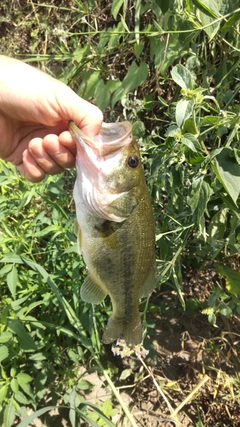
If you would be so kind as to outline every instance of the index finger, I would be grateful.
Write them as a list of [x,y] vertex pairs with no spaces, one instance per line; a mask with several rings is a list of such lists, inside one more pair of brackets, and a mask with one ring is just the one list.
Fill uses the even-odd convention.
[[71,89],[67,86],[63,84],[61,92],[60,90],[55,92],[57,98],[57,102],[60,109],[61,118],[68,121],[73,120],[76,124],[84,133],[90,137],[94,137],[99,134],[103,119],[103,115],[100,109],[94,105],[87,101],[81,98]]

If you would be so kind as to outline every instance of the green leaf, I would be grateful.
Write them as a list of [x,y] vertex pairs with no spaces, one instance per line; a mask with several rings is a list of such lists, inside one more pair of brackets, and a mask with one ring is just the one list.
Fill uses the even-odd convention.
[[19,389],[18,384],[18,380],[16,378],[12,378],[10,384],[12,391],[16,394],[18,393]]
[[12,333],[8,331],[5,331],[1,333],[0,336],[0,343],[5,343],[11,340],[12,336]]
[[198,139],[193,135],[188,133],[187,132],[181,140],[181,142],[194,152],[198,152],[197,148],[196,147],[198,143]]
[[140,42],[141,43],[135,43],[134,46],[134,53],[137,59],[139,59],[140,56],[144,48],[144,44]]
[[221,36],[224,37],[225,35],[229,30],[232,27],[240,21],[240,11],[239,11],[235,13],[227,20],[226,21],[221,29]]
[[0,276],[3,276],[9,273],[12,269],[12,265],[10,264],[6,264],[0,271]]
[[29,355],[29,359],[33,360],[34,361],[39,361],[46,360],[46,356],[42,353],[36,353],[32,354],[30,357]]
[[9,354],[9,351],[7,346],[3,345],[1,345],[0,348],[0,362],[7,358]]
[[46,236],[46,235],[51,233],[58,232],[60,231],[58,225],[50,225],[41,230],[37,232],[35,232],[35,236],[37,237],[41,237]]
[[[29,425],[34,419],[39,417],[47,412],[51,411],[52,410],[58,408],[55,406],[47,406],[41,409],[36,411],[26,418],[15,427],[29,427]],[[10,425],[9,427],[11,427]]]
[[93,384],[86,380],[83,379],[79,381],[77,385],[77,388],[80,390],[88,390],[92,388],[93,388]]
[[193,214],[197,208],[199,201],[199,194],[202,186],[203,178],[203,177],[199,176],[201,177],[194,177],[192,181],[192,187],[191,194],[188,196],[187,201],[187,202],[190,207]]
[[70,422],[72,427],[75,427],[76,425],[76,412],[74,407],[76,406],[75,403],[76,394],[76,390],[74,389],[71,393],[69,397],[69,401],[70,407],[71,408],[69,412],[69,416]]
[[210,323],[214,326],[216,326],[216,316],[214,312],[212,312],[208,315],[208,319],[209,323]]
[[215,156],[215,162],[212,163],[212,167],[216,175],[218,180],[222,183],[223,186],[234,202],[237,206],[237,200],[240,193],[240,168],[234,156],[234,151],[229,147],[227,147],[222,149],[220,153]]
[[193,80],[191,74],[187,68],[180,64],[179,64],[172,68],[171,75],[173,79],[181,88],[186,90],[191,89],[193,89]]
[[9,254],[5,254],[4,258],[1,259],[0,262],[12,263],[21,264],[23,263],[22,259],[19,255],[12,253],[7,253]]
[[113,0],[112,6],[111,8],[111,12],[114,18],[115,19],[116,19],[119,11],[124,2],[124,0]]
[[233,150],[236,160],[240,167],[240,150],[235,148],[233,148]]
[[84,47],[79,46],[74,50],[73,55],[74,59],[80,64],[83,62],[83,58],[88,55],[89,51],[89,45],[86,43]]
[[8,403],[6,407],[5,406],[4,414],[4,418],[3,416],[4,422],[4,427],[12,427],[15,417],[15,412],[16,410],[14,404],[13,398],[12,396]]
[[17,394],[14,395],[14,397],[16,400],[18,402],[24,405],[27,405],[32,401],[28,398],[19,390]]
[[137,87],[141,86],[146,79],[148,74],[148,67],[146,63],[145,62],[141,62],[140,66],[137,65],[135,61],[133,61],[125,77],[122,82],[121,86],[114,92],[111,103],[113,107],[117,101],[121,100],[123,97]]
[[203,117],[201,120],[202,127],[203,126],[212,126],[216,125],[219,121],[219,117],[217,116],[208,116],[210,115]]
[[96,86],[97,82],[98,84],[100,72],[98,71],[89,70],[85,70],[82,75],[82,82],[79,89],[79,96],[80,96],[87,100],[93,98]]
[[139,139],[140,138],[144,135],[146,130],[143,122],[139,120],[138,120],[136,121],[135,121],[132,127],[132,131],[135,138]]
[[32,381],[34,379],[29,375],[25,373],[21,372],[16,375],[19,385],[27,384],[28,383]]
[[181,128],[184,124],[185,122],[192,114],[193,109],[194,105],[194,99],[186,100],[188,99],[181,99],[181,100],[177,102],[176,109],[176,121],[179,128]]
[[[119,45],[121,45],[121,43],[120,38],[121,38],[124,31],[125,31],[125,27],[122,21],[120,21],[117,26],[117,27],[114,26],[109,28],[107,31],[108,37],[108,44],[107,48],[110,50],[112,50],[119,49]],[[105,33],[105,38],[106,36],[106,31]]]
[[223,239],[226,229],[229,209],[227,208],[223,208],[213,216],[209,225],[208,230],[209,237],[215,240],[218,240]]
[[15,376],[17,371],[16,372],[16,368],[14,365],[12,368],[11,366],[10,372],[10,376],[13,377]]
[[[79,415],[80,418],[84,420],[89,424],[86,424],[92,427],[99,427],[99,422],[95,422],[93,418],[92,420],[90,417],[92,414],[91,412],[88,417],[85,413],[84,414],[81,410],[80,412],[77,408],[77,411]],[[98,418],[95,417],[98,421],[99,417]],[[116,427],[113,425],[112,423],[112,427]]]
[[194,136],[197,137],[195,136],[197,133],[196,125],[193,120],[194,119],[187,119],[184,124],[183,130],[183,134],[189,133]]
[[[233,0],[229,1],[223,0],[194,0],[194,3],[199,7],[196,14],[203,26],[204,31],[208,34],[210,41],[216,35],[220,27],[220,21],[211,24],[215,19],[223,16],[238,9],[239,5],[238,0]],[[230,27],[233,27],[236,21],[237,23],[239,19],[238,13],[234,13],[229,19],[228,22],[226,19],[224,26],[220,30],[223,37]]]
[[99,421],[100,417],[99,416],[96,412],[89,412],[88,415],[89,418],[94,421]]
[[3,402],[7,394],[8,388],[8,387],[6,384],[0,387],[0,405],[2,401]]
[[226,286],[229,292],[233,295],[240,296],[240,273],[236,271],[225,265],[221,265],[218,269],[220,275],[225,277],[226,281]]
[[96,85],[94,94],[95,96],[95,101],[97,106],[103,111],[109,103],[110,101],[110,91],[107,86],[108,85],[105,85],[103,80],[101,78]]
[[202,183],[201,187],[200,187],[198,204],[197,209],[197,221],[200,221],[200,218],[204,215],[205,209],[206,211],[208,200],[209,202],[210,197],[213,192],[210,186],[207,182],[203,180]]
[[219,13],[219,7],[221,3],[221,0],[195,0],[195,3],[199,6],[201,10],[211,17],[217,18]]
[[11,307],[15,312],[15,309],[19,309],[19,308],[23,303],[24,302],[29,298],[29,295],[25,295],[27,296],[23,297],[11,302]]
[[119,380],[120,378],[120,380],[124,380],[128,378],[132,373],[132,369],[124,369],[121,373]]
[[219,30],[220,22],[215,23],[211,24],[218,16],[219,18],[219,5],[221,4],[221,0],[195,0],[199,7],[197,10],[196,14],[203,27],[204,31],[205,31],[211,41],[218,31]]
[[[98,407],[97,405],[87,402],[86,403],[87,407],[88,406],[94,411],[99,414],[99,415],[105,422],[107,426],[111,427],[115,427],[115,426],[103,413]],[[97,424],[91,420],[82,412],[77,409],[79,408],[75,409],[80,413],[82,418],[89,422],[92,427],[98,427],[98,424]],[[17,427],[19,427],[18,425]]]
[[14,320],[9,321],[9,327],[17,336],[21,348],[27,351],[35,351],[37,348],[35,343],[33,339],[29,333],[25,328],[20,322],[20,321],[16,319],[12,319]]
[[207,207],[207,204],[213,191],[212,190],[209,184],[205,181],[203,176],[201,176],[193,179],[192,184],[192,188],[190,196],[187,199],[188,204],[190,207],[192,211],[192,213],[195,213],[196,217],[195,216],[197,225],[198,224],[203,216],[205,211]]
[[121,22],[123,27],[127,33],[130,33],[130,30],[128,26],[126,21],[125,21],[123,16],[121,14]]
[[31,37],[35,37],[34,38],[38,35],[39,31],[39,29],[37,28],[32,31],[31,32]]
[[188,299],[186,304],[187,308],[187,310],[188,310],[193,313],[197,311],[200,307],[201,305],[200,301],[196,298],[191,297],[191,298]]
[[110,416],[111,415],[112,407],[112,403],[110,398],[109,398],[105,400],[102,406],[102,410],[106,416]]
[[[163,39],[154,36],[151,40],[151,45],[150,50],[155,57],[155,65],[159,72],[162,76],[166,76],[170,66],[179,58],[179,54],[183,47],[181,43],[179,38],[179,34],[171,34],[168,42],[164,35]],[[163,31],[159,25],[158,29],[159,35]]]
[[192,165],[201,164],[204,160],[205,159],[203,155],[198,151],[196,152],[194,152],[190,149],[186,150],[185,151],[185,156],[188,163]]
[[[30,397],[34,396],[34,394],[29,384],[19,384],[20,388],[21,387],[25,394],[29,396]],[[41,384],[40,389],[43,383],[43,381],[41,381]],[[35,383],[36,387],[39,387],[36,385]]]
[[179,128],[175,125],[170,125],[167,130],[165,135],[167,136],[165,137],[171,137],[176,138],[176,135],[180,134],[181,137],[181,132]]
[[13,264],[11,271],[8,273],[7,278],[7,284],[13,298],[15,301],[16,295],[16,290],[18,278],[18,274],[16,266]]
[[229,317],[232,315],[232,312],[231,308],[226,304],[227,303],[221,302],[218,307],[218,311],[224,316]]

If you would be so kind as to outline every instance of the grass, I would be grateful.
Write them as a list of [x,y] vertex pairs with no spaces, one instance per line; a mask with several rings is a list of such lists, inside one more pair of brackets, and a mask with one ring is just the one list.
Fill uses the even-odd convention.
[[[0,24],[2,53],[19,57],[60,78],[85,98],[94,102],[104,111],[105,120],[127,119],[133,122],[134,132],[139,141],[156,220],[156,251],[161,281],[149,300],[141,303],[146,333],[145,344],[150,352],[146,360],[135,357],[124,360],[112,356],[110,348],[101,344],[101,335],[110,312],[109,300],[94,309],[80,300],[79,287],[86,273],[84,263],[77,253],[73,226],[75,215],[72,193],[76,171],[70,170],[55,177],[49,177],[39,184],[30,184],[17,174],[14,168],[1,162],[0,167],[1,328],[0,343],[1,378],[0,383],[0,424],[27,426],[38,416],[47,427],[55,422],[52,410],[57,407],[61,418],[67,419],[67,425],[110,425],[122,427],[171,422],[181,426],[237,426],[240,420],[239,343],[239,225],[240,221],[239,198],[221,167],[224,163],[229,173],[228,156],[239,166],[239,10],[234,2],[218,2],[219,10],[209,2],[137,2],[115,1],[110,5],[103,1],[73,1],[66,7],[62,1],[46,4],[13,0],[10,5],[3,1],[0,8],[2,19]],[[92,399],[91,391],[100,378],[110,395],[106,400]],[[92,371],[95,375],[93,384],[87,379]],[[34,412],[30,417],[29,408]]]

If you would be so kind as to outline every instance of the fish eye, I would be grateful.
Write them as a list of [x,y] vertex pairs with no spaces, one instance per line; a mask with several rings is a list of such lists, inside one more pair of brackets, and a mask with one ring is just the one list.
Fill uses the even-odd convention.
[[132,168],[136,168],[138,166],[139,162],[139,160],[137,156],[130,156],[128,159],[128,165]]

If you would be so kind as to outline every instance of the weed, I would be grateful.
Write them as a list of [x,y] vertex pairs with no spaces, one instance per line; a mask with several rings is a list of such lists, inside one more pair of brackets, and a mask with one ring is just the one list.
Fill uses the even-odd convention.
[[[65,2],[45,4],[12,0],[11,4],[1,1],[1,43],[1,53],[17,56],[49,72],[71,86],[81,96],[96,103],[104,112],[108,120],[128,119],[132,121],[135,134],[139,141],[156,220],[156,251],[161,285],[166,282],[171,292],[178,294],[183,314],[186,307],[189,317],[202,311],[220,335],[204,341],[203,353],[223,360],[225,366],[238,366],[236,348],[239,338],[231,328],[239,311],[239,276],[240,228],[239,191],[240,187],[239,114],[239,10],[237,1],[141,1],[115,0],[111,3],[75,0],[66,7]],[[37,417],[42,417],[54,408],[68,407],[69,425],[74,426],[82,422],[92,425],[114,425],[113,418],[121,410],[132,427],[136,421],[113,382],[117,369],[107,360],[102,363],[103,348],[98,333],[106,322],[108,302],[94,310],[80,300],[79,287],[86,274],[84,263],[76,252],[76,239],[73,228],[75,214],[71,195],[75,177],[75,171],[68,171],[56,177],[49,177],[39,184],[31,185],[18,176],[14,168],[1,162],[0,169],[1,322],[0,327],[0,423],[7,427],[19,421],[19,427],[27,426]],[[218,273],[217,283],[206,301],[200,301],[198,294],[187,298],[182,286],[182,278],[189,269],[201,270],[210,264]],[[239,392],[238,377],[222,374],[221,364],[215,368],[203,360],[202,370],[213,376],[217,388],[210,389],[206,402],[210,405],[222,397],[235,402]],[[107,398],[106,403],[88,402],[87,397],[92,386],[79,371],[79,365],[102,373],[118,404]],[[168,321],[169,331],[173,330],[169,320],[169,307],[162,290],[150,303],[144,301],[141,307],[152,338],[158,318]],[[208,386],[200,381],[187,394],[171,413],[175,414],[192,400],[200,407],[205,401],[198,401],[198,393]],[[165,403],[180,386],[155,386]],[[238,407],[235,403],[221,425],[234,425]],[[201,409],[193,421],[196,426],[211,425]],[[135,391],[145,378],[140,368],[135,377]],[[124,381],[134,373],[128,366],[122,374]],[[153,344],[148,335],[146,340],[153,355]],[[221,332],[222,321],[227,325],[227,334]],[[212,422],[216,427],[217,410]],[[35,412],[31,415],[26,411],[29,407]],[[149,374],[154,384],[157,379]]]

